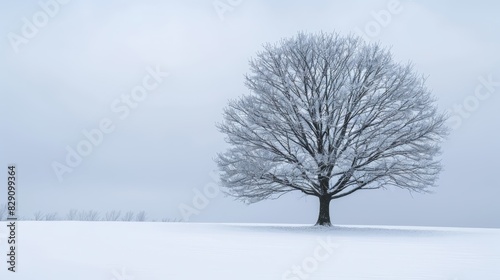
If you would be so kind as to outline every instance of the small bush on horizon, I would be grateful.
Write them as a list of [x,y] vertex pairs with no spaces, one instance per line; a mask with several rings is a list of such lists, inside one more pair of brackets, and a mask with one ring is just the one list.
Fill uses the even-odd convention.
[[[143,210],[136,214],[132,211],[127,211],[122,216],[122,211],[116,210],[109,211],[101,215],[100,211],[90,210],[87,211],[83,210],[71,209],[65,216],[61,216],[56,212],[45,213],[41,211],[36,211],[32,217],[19,216],[17,221],[113,221],[136,222],[182,222],[182,219],[174,218],[165,218],[148,220],[147,212]],[[6,221],[8,212],[7,209],[7,204],[0,204],[0,221]]]

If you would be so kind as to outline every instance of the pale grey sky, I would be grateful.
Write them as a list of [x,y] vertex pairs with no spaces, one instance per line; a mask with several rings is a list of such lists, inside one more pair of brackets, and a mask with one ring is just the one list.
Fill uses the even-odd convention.
[[[71,208],[83,210],[145,210],[153,217],[180,218],[179,204],[191,205],[195,192],[214,182],[209,173],[216,169],[212,158],[227,147],[215,126],[228,99],[247,93],[242,77],[248,71],[248,60],[267,42],[294,35],[299,31],[353,33],[391,47],[396,61],[413,61],[416,70],[426,76],[442,110],[450,110],[453,131],[443,147],[444,170],[434,195],[412,195],[400,190],[365,191],[332,202],[333,223],[346,224],[435,225],[446,226],[500,227],[499,210],[500,186],[497,179],[499,152],[498,143],[500,120],[497,109],[500,105],[500,37],[498,33],[500,4],[495,1],[477,1],[469,4],[453,1],[322,1],[200,1],[68,1],[42,0],[41,3],[57,3],[44,8],[36,1],[0,2],[0,75],[0,130],[0,167],[14,162],[19,168],[20,210],[22,215],[31,216],[35,211],[67,213]],[[259,222],[314,223],[317,213],[317,200],[291,194],[274,201],[267,201],[248,206],[221,195],[211,198],[208,205],[189,220],[197,222]],[[65,163],[68,145],[74,149],[85,137],[81,132],[98,128],[101,120],[109,119],[114,129],[69,173],[65,173],[61,183],[53,169],[53,162]],[[160,84],[148,92],[125,117],[125,98],[146,79],[150,85],[156,81],[147,77],[156,68],[169,73],[169,77],[156,77]],[[6,191],[1,191],[0,198],[4,202]],[[0,177],[6,180],[6,170]]]

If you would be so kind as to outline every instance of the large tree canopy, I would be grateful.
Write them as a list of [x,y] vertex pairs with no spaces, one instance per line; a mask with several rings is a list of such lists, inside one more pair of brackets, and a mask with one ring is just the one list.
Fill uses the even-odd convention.
[[377,44],[369,44],[354,36],[343,37],[337,34],[308,34],[300,33],[295,37],[281,40],[278,44],[268,44],[250,63],[250,73],[245,77],[250,93],[230,102],[224,111],[224,121],[217,126],[226,135],[230,148],[225,152],[218,155],[217,163],[221,172],[221,182],[227,193],[248,203],[275,198],[292,191],[297,191],[320,198],[320,212],[317,224],[330,225],[329,207],[330,201],[362,190],[383,188],[393,186],[417,192],[426,192],[435,184],[441,167],[437,156],[440,150],[439,144],[446,133],[444,114],[438,113],[432,96],[425,84],[425,79],[415,72],[410,64],[404,65],[394,62],[389,50],[381,47]]

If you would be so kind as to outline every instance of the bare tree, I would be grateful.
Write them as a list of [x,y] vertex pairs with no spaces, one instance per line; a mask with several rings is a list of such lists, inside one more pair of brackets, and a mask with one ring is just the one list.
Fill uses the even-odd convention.
[[360,190],[377,189],[393,186],[417,192],[428,192],[430,187],[434,186],[441,168],[439,161],[436,157],[440,151],[439,144],[447,132],[444,115],[439,113],[430,92],[425,85],[425,80],[414,71],[411,64],[405,65],[394,62],[389,51],[376,44],[368,44],[353,36],[342,37],[337,34],[299,34],[293,38],[285,39],[274,45],[268,44],[250,63],[250,73],[246,77],[246,84],[251,93],[230,102],[224,111],[224,121],[217,126],[231,146],[226,152],[219,154],[216,160],[221,172],[221,182],[228,194],[248,203],[277,198],[286,193],[296,191],[319,198],[319,213],[316,225],[331,225],[329,208],[331,200],[346,196]]
[[7,204],[0,204],[0,221],[3,221],[7,219]]
[[131,211],[129,211],[125,213],[122,218],[122,221],[132,221],[134,218],[134,213]]
[[47,221],[54,221],[58,220],[58,216],[56,212],[51,212],[53,213],[49,213],[45,214],[44,220],[45,219]]
[[118,221],[119,218],[121,214],[121,211],[112,210],[112,211],[106,213],[105,216],[105,221]]
[[38,211],[34,213],[34,217],[33,217],[35,221],[43,221],[45,217],[45,215],[42,211]]
[[145,211],[140,211],[136,216],[135,220],[139,222],[143,222],[147,220],[147,215]]
[[98,211],[92,210],[88,210],[90,211],[83,211],[79,212],[78,216],[78,220],[81,221],[99,221],[100,219],[100,215]]
[[71,209],[68,213],[66,217],[67,220],[72,221],[77,220],[78,211],[75,209]]
[[174,222],[174,223],[178,222],[182,222],[182,219],[176,218],[163,218],[162,217],[161,222]]

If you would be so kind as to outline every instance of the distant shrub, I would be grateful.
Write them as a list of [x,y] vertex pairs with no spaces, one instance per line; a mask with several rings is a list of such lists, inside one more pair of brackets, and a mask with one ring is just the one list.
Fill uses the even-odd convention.
[[104,221],[118,221],[120,216],[121,216],[121,211],[112,210],[114,211],[107,212],[105,215]]
[[78,219],[79,217],[79,221],[99,221],[100,219],[100,215],[98,211],[90,210],[88,211],[83,211],[79,212]]
[[[146,211],[141,211],[136,214],[132,211],[127,211],[122,216],[122,212],[117,210],[107,211],[101,218],[101,212],[93,210],[85,211],[80,211],[72,208],[64,217],[60,217],[57,212],[43,213],[45,212],[39,211],[35,212],[32,218],[18,217],[18,220],[33,221],[124,221],[129,222],[133,221],[138,222],[145,222],[149,220]],[[0,221],[5,221],[8,213],[6,204],[0,204]],[[173,218],[162,218],[161,220],[151,219],[150,222],[181,222],[181,219]]]
[[7,217],[7,205],[5,204],[0,204],[0,221],[5,221]]
[[122,221],[132,221],[134,217],[134,213],[132,211],[128,211],[128,213],[127,211],[123,217],[122,216]]

